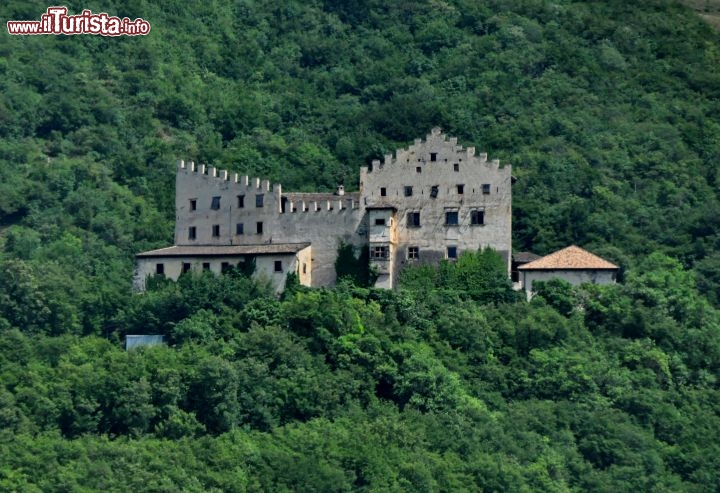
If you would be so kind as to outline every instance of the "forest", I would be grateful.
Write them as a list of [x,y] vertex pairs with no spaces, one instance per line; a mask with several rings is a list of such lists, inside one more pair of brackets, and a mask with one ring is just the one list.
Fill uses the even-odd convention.
[[[207,2],[87,0],[64,3],[73,15],[86,9],[150,22],[148,36],[13,36],[0,32],[0,491],[19,492],[256,492],[263,491],[702,492],[720,489],[720,35],[695,12],[673,0],[639,2],[547,0],[288,1],[212,0]],[[131,293],[134,253],[170,245],[174,237],[174,162],[184,158],[277,181],[294,191],[357,189],[357,169],[436,127],[513,166],[513,248],[543,255],[573,243],[621,266],[618,285],[573,287],[559,280],[545,283],[530,303],[513,291],[494,251],[466,252],[454,263],[406,269],[396,291],[375,290],[351,275],[330,289],[308,289],[294,284],[278,299],[266,284],[241,272],[184,276],[176,283],[154,278],[144,295]],[[0,5],[2,20],[39,20],[49,3],[9,0]],[[164,334],[168,345],[124,351],[125,334]]]

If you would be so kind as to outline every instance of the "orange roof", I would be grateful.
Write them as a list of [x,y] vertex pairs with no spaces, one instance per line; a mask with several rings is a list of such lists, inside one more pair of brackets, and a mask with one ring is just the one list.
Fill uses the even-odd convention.
[[527,263],[517,268],[520,270],[560,270],[583,269],[617,269],[619,267],[579,247],[572,245],[534,261]]

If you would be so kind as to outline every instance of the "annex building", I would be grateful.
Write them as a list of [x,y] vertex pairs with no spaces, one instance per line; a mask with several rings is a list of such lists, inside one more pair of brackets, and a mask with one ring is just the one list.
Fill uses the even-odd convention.
[[335,193],[286,193],[279,184],[185,161],[178,162],[176,181],[176,221],[174,246],[137,254],[134,289],[143,290],[148,276],[161,275],[176,280],[183,272],[204,269],[218,273],[249,261],[255,264],[254,275],[270,279],[277,292],[282,292],[288,272],[296,273],[300,283],[307,286],[330,286],[336,282],[335,265],[340,243],[369,248],[371,266],[378,274],[376,287],[393,288],[403,267],[415,263],[431,263],[458,257],[463,251],[491,247],[501,254],[511,269],[511,166],[475,153],[475,147],[464,147],[435,127],[426,137],[359,170],[359,191],[346,193],[341,185]]

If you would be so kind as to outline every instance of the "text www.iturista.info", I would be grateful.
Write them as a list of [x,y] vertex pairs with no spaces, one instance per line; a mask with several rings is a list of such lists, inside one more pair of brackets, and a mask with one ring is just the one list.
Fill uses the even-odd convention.
[[67,7],[49,7],[41,17],[41,21],[7,21],[8,34],[15,35],[36,35],[51,34],[60,35],[87,34],[107,36],[117,36],[126,35],[130,36],[141,35],[147,35],[151,28],[150,23],[140,18],[133,20],[111,16],[105,13],[94,14],[89,10],[85,10],[79,15],[67,15]]

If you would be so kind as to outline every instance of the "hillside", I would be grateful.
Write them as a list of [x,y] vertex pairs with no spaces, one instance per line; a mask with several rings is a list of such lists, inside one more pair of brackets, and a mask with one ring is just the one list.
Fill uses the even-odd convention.
[[[137,1],[67,3],[71,14],[87,10],[148,20],[153,28],[147,37],[0,35],[0,455],[12,458],[0,466],[0,490],[9,491],[629,491],[710,491],[719,485],[720,375],[720,37],[693,9],[670,0],[638,2],[450,1],[257,2],[220,0],[199,4]],[[188,276],[176,285],[159,282],[145,296],[130,295],[133,254],[172,242],[174,162],[185,158],[281,182],[286,191],[332,190],[339,182],[353,190],[358,168],[436,127],[513,166],[514,248],[544,254],[569,244],[581,245],[621,266],[623,283],[615,287],[577,289],[551,282],[531,304],[515,297],[487,252],[439,268],[408,271],[399,292],[375,291],[345,283],[333,290],[292,290],[280,301],[239,273],[217,278]],[[119,346],[127,333],[164,333],[172,346],[126,354]],[[0,8],[3,20],[38,20],[48,5],[8,0]]]

